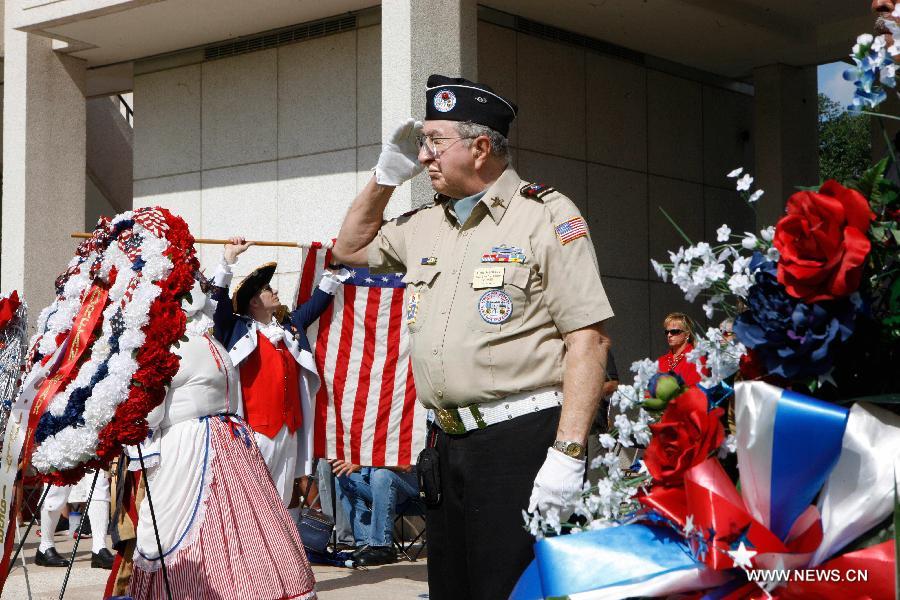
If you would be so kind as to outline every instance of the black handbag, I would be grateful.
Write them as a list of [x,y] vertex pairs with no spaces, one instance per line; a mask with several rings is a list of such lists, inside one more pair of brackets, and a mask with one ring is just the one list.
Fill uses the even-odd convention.
[[302,499],[300,519],[298,527],[302,543],[306,549],[314,552],[325,553],[330,542],[335,525],[335,521],[320,510],[306,506],[312,485],[311,480],[306,491],[301,494]]
[[419,491],[420,499],[428,506],[435,506],[440,503],[442,497],[441,492],[441,479],[438,450],[434,447],[436,434],[433,430],[429,442],[426,447],[420,453],[417,460],[416,468],[419,486]]
[[307,507],[302,509],[300,518],[299,529],[301,540],[306,549],[318,552],[325,552],[331,540],[332,534],[335,524],[333,520],[322,512],[318,510]]

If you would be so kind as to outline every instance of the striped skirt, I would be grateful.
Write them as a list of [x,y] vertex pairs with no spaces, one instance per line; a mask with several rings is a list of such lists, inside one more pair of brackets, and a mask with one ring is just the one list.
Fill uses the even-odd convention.
[[[199,420],[208,437],[210,461],[203,468],[212,470],[203,476],[204,488],[195,503],[201,507],[198,518],[192,519],[191,532],[172,548],[164,548],[166,570],[173,598],[188,600],[305,599],[315,598],[314,579],[295,524],[274,487],[270,475],[248,428],[237,418],[215,416]],[[167,598],[163,573],[159,566],[158,551],[136,557],[129,593],[135,600]],[[165,519],[165,498],[157,500],[152,481],[150,491],[153,497],[157,520]],[[153,479],[165,476],[165,457]],[[176,482],[159,481],[159,489]],[[142,518],[140,526],[148,525]]]

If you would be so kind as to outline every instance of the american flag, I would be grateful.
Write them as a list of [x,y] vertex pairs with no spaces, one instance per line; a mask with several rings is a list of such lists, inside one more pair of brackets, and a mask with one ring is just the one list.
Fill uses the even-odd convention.
[[556,226],[555,230],[560,242],[565,245],[574,240],[588,235],[587,227],[583,218],[579,216],[568,220],[560,225]]
[[[412,464],[425,443],[425,409],[417,402],[409,355],[409,336],[404,316],[404,286],[400,274],[374,275],[364,268],[357,268],[336,294],[334,302],[307,331],[322,383],[315,404],[315,457],[336,458],[367,466],[395,466]],[[308,300],[319,281],[325,265],[331,262],[331,252],[316,244],[305,253],[297,299],[298,304]]]

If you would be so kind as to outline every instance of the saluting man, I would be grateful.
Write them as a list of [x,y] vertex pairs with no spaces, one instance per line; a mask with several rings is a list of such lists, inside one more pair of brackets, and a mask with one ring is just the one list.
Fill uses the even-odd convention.
[[257,443],[277,489],[286,505],[290,506],[296,478],[312,473],[313,401],[320,384],[315,363],[305,331],[327,308],[341,282],[337,275],[326,272],[310,299],[288,314],[281,303],[277,291],[270,283],[278,264],[273,262],[260,265],[239,283],[231,299],[227,294],[232,277],[231,265],[253,244],[237,236],[226,244],[222,260],[214,277],[215,290],[212,298],[218,301],[214,317],[214,335],[228,350],[234,365],[239,368],[245,420],[254,430]]
[[[613,315],[601,283],[596,256],[583,216],[567,197],[545,185],[523,181],[509,164],[507,133],[517,107],[484,84],[432,74],[427,83],[425,125],[410,119],[400,126],[384,146],[373,177],[351,205],[333,250],[335,261],[391,272],[406,271],[406,319],[411,337],[412,364],[419,400],[436,413],[435,446],[438,450],[442,499],[427,511],[430,598],[505,599],[533,555],[533,538],[524,530],[521,510],[558,511],[564,521],[584,480],[586,439],[601,395],[609,344],[602,323]],[[384,224],[382,214],[394,188],[425,168],[436,193],[432,204]]]

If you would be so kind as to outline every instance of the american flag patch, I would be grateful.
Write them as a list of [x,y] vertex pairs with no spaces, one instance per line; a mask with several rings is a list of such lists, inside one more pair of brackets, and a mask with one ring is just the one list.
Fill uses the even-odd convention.
[[586,224],[583,218],[579,216],[571,219],[555,227],[555,231],[558,238],[563,246],[581,237],[586,237],[588,233]]

